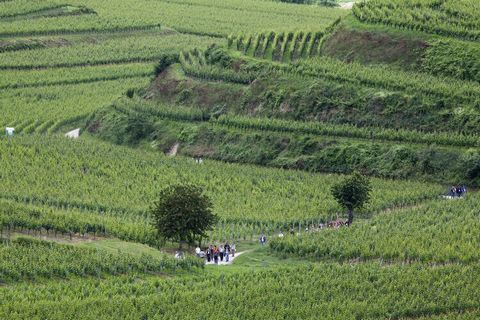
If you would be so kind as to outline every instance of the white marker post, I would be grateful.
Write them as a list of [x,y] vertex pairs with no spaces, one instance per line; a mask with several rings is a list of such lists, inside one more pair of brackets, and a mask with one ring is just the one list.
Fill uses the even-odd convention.
[[10,137],[14,135],[15,128],[11,127],[6,127],[6,135]]

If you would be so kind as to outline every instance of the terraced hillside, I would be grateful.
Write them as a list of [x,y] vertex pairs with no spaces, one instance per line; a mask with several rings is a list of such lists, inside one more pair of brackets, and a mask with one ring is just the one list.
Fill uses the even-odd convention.
[[[346,5],[342,1],[198,0],[115,1],[73,0],[0,0],[0,260],[0,319],[439,319],[478,319],[480,314],[478,188],[480,184],[480,84],[479,6],[475,0],[368,0]],[[161,189],[178,182],[199,185],[210,199],[218,219],[203,237],[183,247],[185,258],[178,258],[179,245],[159,236],[150,210]],[[353,225],[339,227],[347,214],[332,195],[331,187],[355,170],[371,179],[370,201],[356,211]],[[229,263],[209,264],[195,255],[195,247],[236,243],[237,253]],[[446,194],[453,185],[468,188],[461,198]],[[79,128],[79,138],[65,138],[65,132]],[[267,246],[256,243],[260,235],[266,236]],[[5,127],[14,127],[13,135],[3,134]]]

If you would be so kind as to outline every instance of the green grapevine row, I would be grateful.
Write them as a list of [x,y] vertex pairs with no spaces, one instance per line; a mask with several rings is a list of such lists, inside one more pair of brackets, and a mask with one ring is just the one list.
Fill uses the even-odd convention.
[[[156,245],[155,231],[149,221],[140,215],[136,216],[123,211],[113,211],[107,208],[97,209],[79,206],[71,203],[55,203],[43,201],[40,199],[22,198],[11,198],[16,202],[1,200],[0,217],[0,228],[2,233],[7,235],[17,231],[31,233],[49,234],[55,236],[59,234],[66,235],[91,235],[95,236],[100,235],[114,237],[127,241]],[[34,203],[43,207],[21,204],[17,202]]]
[[246,37],[240,35],[236,36],[232,35],[228,36],[228,46],[229,48],[241,51],[245,54],[255,57],[260,58],[283,62],[295,61],[302,58],[318,55],[319,43],[322,36],[322,32],[282,32],[278,33],[272,32],[267,33],[263,33],[252,36]]
[[193,267],[203,267],[203,261],[192,258],[177,260],[170,256],[164,255],[157,257],[147,254],[143,254],[138,257],[128,254],[112,253],[105,250],[89,248],[84,248],[27,238],[18,238],[0,246],[0,282],[10,281],[14,282],[39,278],[52,278],[56,277],[67,278],[73,276],[93,276],[100,277],[106,274],[114,275],[132,273],[171,271],[177,269],[189,269]]
[[388,0],[371,0],[373,1],[361,2],[354,6],[353,13],[359,20],[371,23],[378,23],[401,29],[416,30],[447,36],[456,37],[477,41],[480,39],[480,6],[478,0],[445,0],[441,1],[435,0],[396,1]]
[[[71,121],[86,116],[98,108],[102,107],[132,88],[144,88],[150,81],[150,77],[135,77],[125,79],[85,83],[74,85],[54,85],[47,87],[38,87],[25,90],[20,88],[4,90],[0,94],[0,112],[2,116],[0,120],[0,125],[14,127],[17,134],[22,132],[29,133],[36,132],[41,133],[52,132]],[[63,76],[52,70],[38,73],[45,75],[45,79],[36,80],[35,76],[30,80],[17,80],[33,83],[49,82],[50,75],[52,83]],[[130,72],[118,70],[118,74]],[[107,68],[102,70],[116,70]],[[81,75],[83,71],[76,73]],[[88,72],[84,76],[89,77]]]
[[430,133],[413,130],[409,130],[368,127],[358,127],[353,125],[343,124],[335,124],[307,121],[304,122],[271,118],[260,118],[235,115],[222,115],[217,118],[211,117],[210,114],[195,108],[175,106],[170,106],[138,99],[121,99],[113,104],[116,109],[123,113],[128,114],[132,112],[147,113],[163,119],[191,122],[208,121],[214,125],[227,126],[225,127],[259,131],[270,131],[324,136],[343,137],[358,139],[399,142],[421,144],[433,144],[449,146],[468,147],[475,147],[480,146],[480,139],[477,135],[453,134],[446,132],[438,132]]
[[98,82],[110,80],[117,80],[134,77],[138,78],[143,77],[153,76],[154,72],[154,65],[151,63],[133,63],[129,64],[88,66],[65,68],[47,69],[37,70],[33,73],[29,70],[4,70],[0,72],[2,76],[0,79],[0,90],[9,89],[33,87],[78,84],[92,82]]
[[401,142],[434,144],[452,146],[460,146],[473,147],[480,146],[480,137],[475,135],[455,135],[445,132],[425,133],[412,130],[397,130],[381,128],[376,128],[360,127],[349,125],[339,125],[326,123],[289,121],[285,120],[270,118],[257,118],[237,116],[221,116],[218,120],[214,120],[215,123],[243,129],[265,130],[306,134],[310,134],[332,136],[339,136],[364,139],[394,141]]
[[[244,32],[270,30],[311,30],[325,27],[334,20],[347,14],[345,10],[317,7],[306,7],[272,1],[238,0],[221,1],[217,0],[165,1],[128,0],[120,2],[113,0],[108,0],[100,2],[93,0],[72,0],[67,3],[73,6],[83,6],[93,10],[98,14],[94,15],[67,16],[44,19],[8,21],[0,21],[0,35],[14,35],[31,36],[35,34],[55,34],[122,29],[134,30],[148,26],[161,24],[185,33],[225,37],[234,32]],[[0,2],[0,12],[7,14],[20,14],[56,5],[65,5],[64,0],[53,0],[37,2],[20,1],[17,9],[16,5],[18,0],[11,2]]]
[[180,61],[183,71],[190,76],[207,80],[220,80],[228,82],[244,84],[248,84],[255,80],[257,74],[250,72],[236,72],[230,69],[224,68],[214,65],[210,65],[205,62],[205,58],[202,52],[195,50],[191,52],[184,52],[180,53],[179,61]]
[[286,256],[291,255],[319,259],[349,260],[358,258],[364,260],[373,259],[445,263],[458,262],[467,263],[480,261],[480,251],[478,247],[478,239],[480,239],[479,199],[477,194],[470,194],[467,199],[439,200],[420,206],[378,215],[369,220],[357,222],[347,228],[321,230],[304,235],[300,237],[288,236],[282,239],[278,238],[269,244],[273,251]]
[[[335,175],[324,175],[276,169],[268,169],[248,165],[226,164],[208,160],[202,165],[197,165],[190,159],[181,158],[169,159],[153,151],[134,150],[87,139],[75,141],[54,137],[19,136],[0,139],[0,157],[2,165],[2,176],[1,195],[10,199],[28,198],[34,204],[64,203],[83,204],[92,210],[109,208],[120,209],[135,216],[147,210],[162,186],[175,182],[184,181],[203,185],[213,201],[215,213],[230,222],[275,222],[284,223],[322,219],[329,219],[340,209],[330,194],[330,186],[339,178]],[[366,212],[372,212],[393,206],[405,204],[437,195],[443,189],[436,185],[416,182],[373,179],[374,191],[371,204],[366,207]]]
[[400,71],[391,69],[383,66],[365,66],[354,63],[347,64],[333,59],[322,57],[306,61],[303,60],[299,62],[298,66],[291,67],[285,66],[284,70],[288,72],[294,71],[306,76],[315,77],[336,81],[387,89],[410,92],[416,92],[437,97],[444,100],[454,98],[457,103],[475,102],[480,97],[480,87],[477,83],[447,78],[436,77],[426,74]]
[[147,34],[139,36],[130,36],[118,39],[117,38],[107,39],[98,43],[79,42],[70,47],[57,47],[34,50],[27,50],[19,52],[5,52],[0,54],[0,69],[29,69],[59,67],[66,67],[105,64],[123,64],[131,62],[156,61],[165,54],[170,53],[177,53],[188,48],[204,48],[213,43],[221,43],[222,41],[214,38],[170,33],[162,33],[158,34]]
[[170,278],[121,276],[98,279],[74,279],[67,281],[51,281],[40,284],[23,283],[0,287],[0,317],[13,320],[39,318],[64,319],[66,314],[73,318],[90,319],[190,319],[207,318],[230,319],[327,319],[398,319],[442,315],[447,319],[455,319],[455,312],[465,312],[463,319],[477,319],[480,296],[479,289],[478,265],[464,266],[454,265],[431,268],[421,265],[405,265],[383,266],[376,264],[345,265],[331,264],[319,264],[290,267],[269,268],[265,270],[236,269],[213,272],[205,272],[190,276],[179,276]]

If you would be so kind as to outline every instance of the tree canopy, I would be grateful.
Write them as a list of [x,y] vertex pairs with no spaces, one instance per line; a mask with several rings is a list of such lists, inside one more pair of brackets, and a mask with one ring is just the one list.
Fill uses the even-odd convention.
[[360,208],[369,201],[370,197],[371,188],[369,179],[357,172],[354,172],[352,175],[345,178],[337,184],[332,187],[332,195],[337,201],[340,205],[348,210],[348,217],[347,224],[351,224],[353,221],[353,210]]
[[154,220],[153,222],[158,232],[158,235],[161,239],[179,242],[180,246],[185,242],[190,244],[206,236],[205,232],[209,230],[216,221],[217,217],[212,211],[212,204],[208,196],[203,193],[203,189],[197,186],[186,184],[170,185],[159,192],[158,199],[151,208],[151,212]]

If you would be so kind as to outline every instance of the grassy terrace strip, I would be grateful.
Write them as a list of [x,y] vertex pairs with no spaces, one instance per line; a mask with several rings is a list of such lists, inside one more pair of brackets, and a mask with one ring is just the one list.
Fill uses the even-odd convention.
[[[187,158],[170,159],[154,151],[135,150],[86,139],[75,141],[54,137],[17,136],[12,139],[0,139],[0,155],[3,168],[0,192],[5,196],[29,199],[36,204],[46,203],[50,200],[65,204],[85,204],[91,209],[122,208],[132,216],[147,210],[161,187],[172,182],[187,181],[205,186],[206,191],[212,198],[215,212],[226,222],[245,222],[284,223],[331,219],[340,209],[330,194],[330,186],[339,179],[337,175],[325,175],[208,161],[199,166]],[[406,205],[437,196],[443,188],[437,185],[417,182],[373,179],[374,190],[371,203],[364,211],[369,213],[394,206]]]
[[399,130],[380,128],[359,127],[351,125],[334,124],[314,122],[307,122],[291,121],[269,118],[258,118],[235,116],[221,116],[213,122],[237,128],[251,129],[309,134],[367,139],[428,144],[434,144],[450,146],[455,146],[476,147],[480,146],[480,137],[476,135],[472,135],[454,134],[446,132],[426,133],[413,130]]
[[402,71],[385,66],[367,66],[357,63],[345,63],[336,59],[325,57],[313,57],[309,59],[302,59],[293,65],[289,64],[269,63],[267,65],[274,69],[282,71],[287,75],[293,72],[301,75],[326,79],[333,81],[344,82],[359,85],[413,93],[417,92],[443,99],[453,99],[461,103],[473,103],[480,99],[480,86],[477,82],[471,81],[464,81],[449,77],[435,76],[425,73],[406,71]]
[[[314,172],[348,173],[354,170],[360,170],[366,174],[386,178],[417,178],[449,184],[453,181],[466,183],[472,186],[478,186],[478,167],[480,155],[476,149],[472,148],[405,143],[393,141],[332,136],[290,131],[277,131],[236,124],[222,124],[221,119],[230,117],[226,114],[215,120],[217,111],[186,109],[178,112],[179,107],[170,107],[154,102],[146,103],[140,99],[118,99],[113,105],[100,109],[87,119],[86,128],[100,138],[117,144],[136,145],[150,143],[159,150],[166,153],[170,151],[173,144],[178,143],[177,153],[189,157],[200,156],[221,161],[247,163],[265,166],[304,170]],[[139,129],[133,129],[131,124],[137,124]]]
[[189,76],[210,81],[220,80],[232,83],[244,84],[248,84],[255,80],[257,73],[245,71],[243,72],[237,72],[233,70],[214,65],[211,65],[206,62],[204,54],[200,51],[196,49],[190,52],[181,52],[179,56],[179,61],[185,74]]
[[442,1],[430,0],[400,1],[384,0],[375,0],[356,4],[353,9],[353,13],[359,20],[371,23],[376,23],[402,29],[417,30],[446,36],[462,38],[474,41],[480,39],[480,6],[478,1],[474,0],[446,0]]
[[[140,28],[144,26],[160,24],[174,28],[180,32],[225,37],[234,32],[241,32],[275,30],[303,30],[322,29],[338,18],[347,15],[346,10],[306,6],[300,6],[270,1],[240,0],[216,1],[204,0],[178,1],[166,1],[128,0],[120,2],[113,0],[108,0],[100,2],[93,0],[71,0],[67,4],[77,6],[84,6],[95,11],[98,15],[60,17],[30,21],[0,22],[0,35],[32,35],[42,33],[56,34],[110,29]],[[4,7],[11,12],[17,13],[35,9],[41,5],[33,5],[30,10],[27,3],[20,9],[15,9],[13,3],[0,3],[0,13]],[[48,2],[54,5],[64,5],[61,0]]]
[[369,220],[358,221],[348,228],[322,230],[305,234],[300,237],[287,236],[282,239],[278,238],[270,243],[270,248],[279,255],[303,257],[319,260],[347,260],[358,259],[362,260],[379,259],[386,261],[419,261],[427,263],[475,263],[480,261],[480,250],[477,243],[480,236],[479,194],[468,194],[467,199],[441,200],[427,203],[418,207],[402,209],[378,215]]
[[[17,133],[30,133],[34,132],[43,133],[52,128],[51,133],[67,121],[83,117],[95,110],[104,106],[130,89],[145,87],[150,81],[150,77],[134,77],[134,78],[86,83],[82,83],[75,85],[54,85],[47,87],[30,88],[26,91],[20,88],[4,90],[0,93],[0,125],[5,126],[9,125],[15,127]],[[49,75],[55,78],[57,74],[53,69],[40,74]],[[38,81],[44,81],[40,77]]]
[[0,244],[0,283],[15,282],[43,278],[68,278],[74,276],[92,276],[101,277],[107,274],[112,275],[124,274],[173,271],[177,269],[189,269],[203,266],[203,261],[192,258],[181,260],[175,259],[171,256],[163,255],[155,256],[143,254],[138,257],[131,254],[121,253],[112,253],[105,250],[75,247],[75,246],[25,238],[18,238],[10,242]]
[[[162,101],[196,106],[214,111],[223,105],[228,112],[265,117],[352,124],[362,127],[377,127],[416,130],[424,132],[450,132],[468,136],[474,136],[479,134],[477,105],[480,100],[479,85],[473,82],[454,80],[450,78],[437,78],[431,75],[409,72],[396,72],[393,68],[379,67],[368,67],[357,64],[348,65],[337,60],[323,59],[316,64],[310,60],[301,61],[295,65],[263,61],[242,56],[218,47],[214,49],[209,48],[197,59],[202,63],[203,57],[212,68],[204,68],[204,64],[197,63],[202,68],[196,68],[191,61],[192,54],[184,65],[195,70],[193,79],[187,77],[179,64],[173,65],[165,70],[157,79],[149,92]],[[256,76],[257,78],[247,86],[232,84],[239,79],[245,79],[244,84]],[[222,82],[208,82],[200,80],[213,78]],[[390,78],[399,80],[394,83]],[[204,94],[212,91],[216,94]]]
[[[296,75],[307,80],[316,79],[347,84],[369,88],[391,90],[411,94],[419,94],[435,98],[439,109],[444,104],[455,103],[457,108],[465,105],[469,107],[476,105],[480,98],[480,85],[472,81],[466,81],[445,77],[437,77],[424,73],[397,70],[384,66],[367,66],[356,63],[347,63],[327,57],[318,57],[300,60],[293,64],[288,64],[269,61],[259,61],[250,57],[238,57],[243,64],[257,70],[256,74],[242,69],[236,71],[235,77],[244,77],[251,82],[251,78],[264,72],[269,74],[269,78],[277,74],[292,78]],[[204,64],[200,63],[204,58],[189,53],[188,58],[182,57],[182,68],[187,69],[186,73],[190,73],[192,69],[197,69],[195,76],[201,78],[202,69],[207,69]],[[233,76],[223,76],[219,69],[215,80],[221,79],[228,82],[237,82]],[[212,72],[206,72],[208,76]]]
[[47,69],[33,71],[29,70],[5,70],[0,72],[0,89],[21,88],[29,87],[50,86],[68,84],[76,84],[92,82],[97,82],[109,80],[117,80],[136,77],[134,78],[154,76],[154,63],[129,63],[131,64],[108,65]]
[[269,131],[339,137],[344,137],[385,141],[402,142],[406,142],[418,144],[433,144],[449,146],[470,147],[476,147],[480,146],[480,137],[476,135],[453,134],[448,132],[438,132],[432,133],[409,130],[368,127],[361,127],[345,124],[336,124],[307,121],[298,121],[269,118],[260,118],[232,115],[222,115],[217,118],[213,117],[208,113],[195,108],[176,106],[171,106],[155,103],[150,103],[144,100],[136,100],[130,101],[126,99],[122,101],[123,106],[118,105],[118,109],[128,113],[130,109],[142,112],[147,111],[157,117],[176,121],[197,122],[208,121],[214,124],[241,129],[250,129],[264,131]]
[[[478,309],[480,279],[476,275],[480,271],[477,265],[465,266],[453,265],[430,268],[420,265],[395,265],[387,267],[371,263],[354,265],[325,264],[270,268],[265,270],[235,269],[162,279],[155,277],[134,277],[130,276],[108,277],[104,280],[90,279],[74,279],[67,281],[52,281],[39,284],[23,283],[0,287],[0,317],[14,320],[33,318],[63,319],[65,314],[84,319],[138,319],[143,317],[150,319],[176,319],[209,318],[230,319],[317,319],[321,313],[323,319],[369,319],[432,316]],[[220,308],[210,301],[229,301]]]
[[0,69],[28,69],[58,67],[67,67],[88,65],[109,64],[148,61],[155,61],[166,54],[173,53],[177,53],[186,48],[204,48],[213,43],[221,43],[223,41],[209,37],[204,37],[178,34],[169,32],[171,33],[148,34],[139,36],[131,36],[119,39],[117,38],[107,39],[99,43],[80,43],[70,47],[64,47],[50,48],[38,50],[27,50],[19,52],[5,52],[0,54]]

